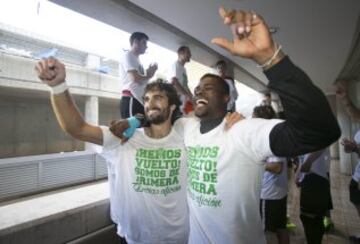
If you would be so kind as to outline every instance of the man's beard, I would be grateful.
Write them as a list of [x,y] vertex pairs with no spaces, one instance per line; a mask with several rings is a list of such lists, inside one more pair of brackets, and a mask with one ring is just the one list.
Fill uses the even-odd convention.
[[146,119],[150,124],[154,124],[156,125],[160,124],[164,122],[169,118],[170,112],[170,108],[166,108],[163,110],[159,110],[160,113],[157,114],[152,116],[148,116],[148,113],[146,113]]

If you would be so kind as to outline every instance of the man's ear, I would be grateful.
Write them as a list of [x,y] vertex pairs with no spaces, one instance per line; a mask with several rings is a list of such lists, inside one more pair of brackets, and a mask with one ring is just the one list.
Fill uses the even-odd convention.
[[176,109],[176,105],[172,104],[171,106],[170,104],[170,111],[173,113],[175,110]]

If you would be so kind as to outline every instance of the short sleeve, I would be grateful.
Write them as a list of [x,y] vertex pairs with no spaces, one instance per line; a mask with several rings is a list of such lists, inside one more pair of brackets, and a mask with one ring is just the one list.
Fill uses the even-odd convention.
[[132,53],[128,52],[126,52],[123,56],[122,60],[122,64],[125,71],[127,72],[133,70],[138,70],[139,66],[139,63],[137,59]]
[[172,78],[177,77],[178,77],[177,74],[177,70],[176,63],[173,63],[169,68],[167,78],[170,83],[172,79]]
[[234,139],[235,143],[239,146],[239,150],[245,150],[249,157],[253,158],[257,161],[264,161],[266,158],[274,155],[271,150],[270,145],[270,132],[277,124],[282,122],[282,120],[274,119],[269,120],[265,119],[253,118],[251,119],[247,119],[235,125],[235,130],[231,134]]
[[109,127],[105,126],[100,126],[103,136],[103,145],[100,147],[101,149],[99,153],[100,155],[108,161],[112,161],[110,160],[113,159],[117,150],[115,149],[119,148],[120,145],[121,147],[121,143],[120,139],[113,135],[110,130]]

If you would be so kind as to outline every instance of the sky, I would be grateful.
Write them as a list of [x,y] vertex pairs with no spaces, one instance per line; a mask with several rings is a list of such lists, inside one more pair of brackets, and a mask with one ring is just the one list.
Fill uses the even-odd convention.
[[[90,53],[96,54],[110,59],[117,60],[121,52],[129,47],[129,38],[130,34],[126,32],[83,15],[45,0],[0,0],[0,22],[11,25],[17,28],[29,31],[34,34],[50,38],[51,40],[59,42],[65,45]],[[162,57],[161,64],[176,59],[176,53],[149,42],[147,53],[141,58],[145,65],[156,61],[151,58],[156,57],[155,53],[162,52]]]

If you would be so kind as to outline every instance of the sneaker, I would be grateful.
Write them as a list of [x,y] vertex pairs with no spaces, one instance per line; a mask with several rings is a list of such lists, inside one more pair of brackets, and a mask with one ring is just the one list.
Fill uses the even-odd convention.
[[324,224],[325,231],[329,231],[334,229],[334,224],[332,220],[331,219],[331,218],[325,216],[323,220],[323,224]]
[[293,223],[291,221],[289,216],[287,216],[287,221],[286,228],[289,229],[295,229],[296,227],[297,226]]

